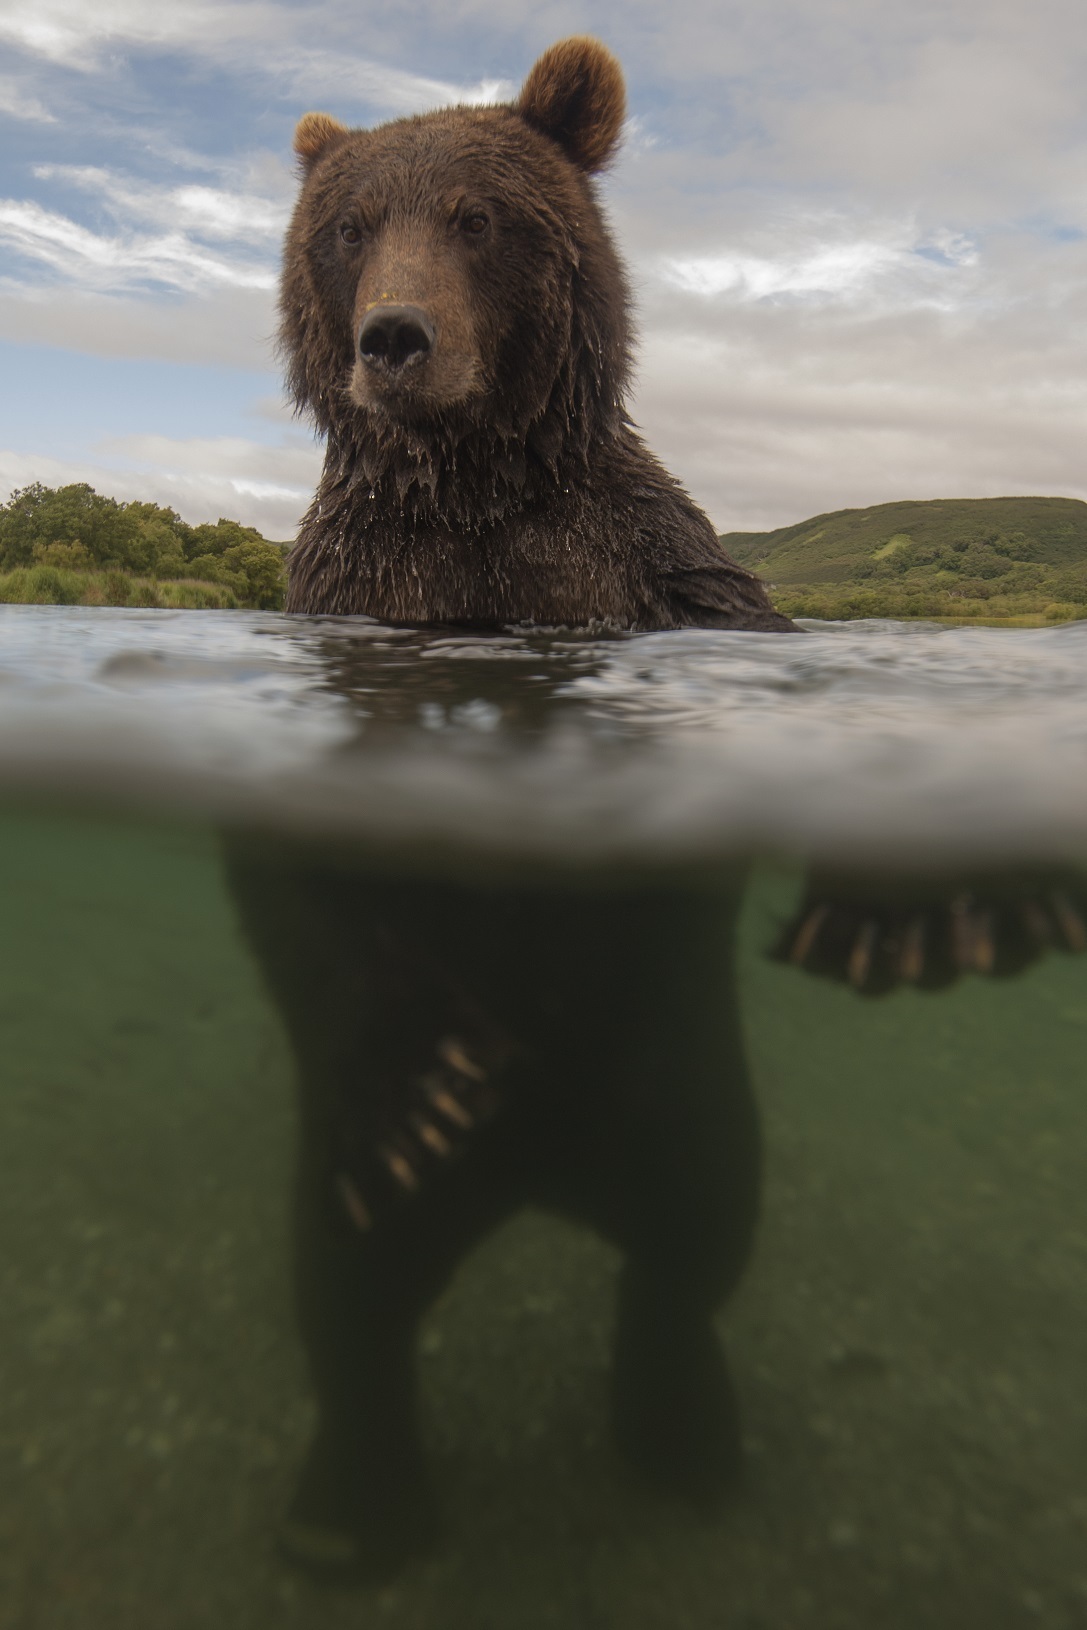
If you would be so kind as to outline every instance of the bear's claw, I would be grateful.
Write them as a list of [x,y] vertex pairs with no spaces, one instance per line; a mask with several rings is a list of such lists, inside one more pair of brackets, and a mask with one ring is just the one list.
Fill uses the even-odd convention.
[[470,1134],[499,1108],[500,1096],[490,1081],[490,1072],[474,1060],[460,1040],[447,1036],[435,1048],[441,1067],[407,1081],[402,1090],[403,1109],[396,1119],[387,1114],[369,1128],[356,1125],[337,1143],[336,1184],[344,1210],[359,1232],[369,1232],[385,1198],[410,1198],[423,1187],[428,1170],[449,1160],[464,1148]]
[[1052,879],[973,879],[967,889],[949,879],[938,895],[934,883],[853,879],[815,876],[796,915],[783,928],[771,956],[811,973],[849,984],[861,994],[881,994],[903,983],[934,989],[944,988],[966,973],[1005,976],[1022,972],[1050,948],[1075,954],[1087,952],[1087,920],[1078,896],[1083,886],[1076,878],[1063,887],[1046,886]]

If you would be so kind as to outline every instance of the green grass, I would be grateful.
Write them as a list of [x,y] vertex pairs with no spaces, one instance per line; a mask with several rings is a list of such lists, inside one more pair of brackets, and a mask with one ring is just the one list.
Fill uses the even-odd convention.
[[775,604],[788,615],[830,619],[869,617],[920,618],[1014,626],[1038,626],[1087,617],[1087,503],[1077,499],[1018,497],[979,500],[961,499],[901,502],[825,514],[768,533],[726,533],[721,540],[732,557],[757,572],[771,587]]
[[239,602],[232,590],[224,585],[194,579],[162,580],[134,576],[120,571],[76,571],[47,565],[16,568],[0,576],[0,603],[99,606],[126,606],[135,608],[228,609],[237,607]]

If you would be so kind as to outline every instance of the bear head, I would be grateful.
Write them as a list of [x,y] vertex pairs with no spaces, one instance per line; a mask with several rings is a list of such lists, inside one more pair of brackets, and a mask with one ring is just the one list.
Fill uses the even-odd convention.
[[460,106],[353,131],[323,112],[304,115],[294,135],[303,184],[287,237],[281,293],[281,344],[295,401],[339,447],[351,446],[372,479],[411,450],[416,459],[442,448],[447,462],[467,443],[517,444],[525,458],[557,467],[567,442],[583,443],[620,423],[628,360],[628,296],[625,278],[594,193],[592,178],[615,154],[624,116],[624,86],[618,63],[598,41],[578,36],[556,44],[536,62],[516,102],[498,106]]

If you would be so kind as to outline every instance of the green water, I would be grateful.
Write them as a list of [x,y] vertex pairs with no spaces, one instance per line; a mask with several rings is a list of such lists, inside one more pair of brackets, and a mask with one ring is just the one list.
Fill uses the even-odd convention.
[[765,1139],[766,1187],[757,1255],[722,1320],[743,1409],[747,1473],[727,1510],[701,1517],[628,1480],[607,1439],[606,1381],[615,1257],[571,1224],[527,1213],[485,1243],[429,1318],[422,1340],[426,1441],[447,1528],[443,1548],[383,1589],[322,1591],[276,1560],[271,1543],[313,1422],[307,1376],[291,1310],[288,1196],[295,1130],[291,1069],[282,1029],[236,926],[213,831],[21,812],[0,824],[0,1328],[0,1623],[4,1630],[253,1630],[378,1625],[398,1630],[675,1630],[970,1630],[1087,1625],[1087,1070],[1087,959],[1052,954],[1014,981],[971,978],[935,996],[907,991],[869,1002],[764,957],[799,879],[762,872],[747,891],[741,926],[741,1001]]

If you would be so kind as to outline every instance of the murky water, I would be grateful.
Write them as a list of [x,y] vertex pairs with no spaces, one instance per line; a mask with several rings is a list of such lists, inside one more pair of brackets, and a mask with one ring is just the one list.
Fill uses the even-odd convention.
[[[1087,846],[1087,628],[1008,633],[864,625],[789,638],[719,635],[450,637],[275,617],[4,608],[0,620],[0,1624],[21,1630],[335,1626],[841,1628],[1087,1626],[1087,1090],[1087,956],[1076,954]],[[434,1260],[436,1238],[446,1251],[418,1330],[420,1439],[440,1537],[428,1550],[332,1588],[275,1550],[317,1427],[320,1359],[355,1265],[390,1239],[392,1301]],[[718,1320],[738,1401],[743,1469],[719,1502],[705,1497],[697,1444],[634,1468],[614,1444],[613,1344],[633,1261],[661,1299],[625,1359],[658,1367],[677,1436],[698,1424],[698,1374],[671,1369],[692,1294],[736,1276],[752,1173],[762,1169],[755,1250]],[[407,1081],[417,1126],[423,1064],[387,1054],[390,1030],[439,1047],[459,1040],[441,1079],[472,1125],[425,1110],[454,1151],[448,1162],[394,1123]],[[395,1447],[374,1438],[378,1490],[359,1493],[375,1532],[402,1498]],[[405,1189],[378,1150],[400,1136],[419,1187]],[[324,1173],[330,1178],[326,1245],[307,1230]],[[410,1529],[423,1482],[409,1484],[396,1526]],[[345,1313],[343,1352],[363,1339]]]

